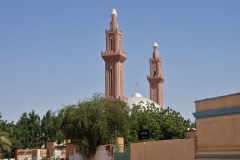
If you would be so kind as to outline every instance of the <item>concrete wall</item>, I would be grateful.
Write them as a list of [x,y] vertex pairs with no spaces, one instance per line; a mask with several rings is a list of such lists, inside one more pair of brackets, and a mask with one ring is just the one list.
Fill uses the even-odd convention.
[[47,158],[47,150],[45,149],[36,149],[32,150],[32,158],[34,159],[38,159]]
[[32,150],[26,149],[27,150],[19,149],[21,150],[16,150],[15,154],[15,158],[18,160],[31,159],[32,159]]
[[62,158],[66,158],[66,150],[65,146],[56,146],[54,149],[54,158],[58,158],[56,159]]
[[239,158],[202,158],[199,160],[239,160]]
[[197,130],[197,148],[195,157],[202,160],[207,159],[221,160],[236,159],[240,160],[240,93],[208,99],[197,101],[195,103],[197,112],[195,113]]
[[217,117],[210,118],[200,119],[196,121],[197,127],[197,150],[196,154],[199,156],[204,155],[230,155],[228,156],[235,155],[240,155],[240,115],[233,115],[229,116],[225,116]]
[[198,112],[202,111],[218,109],[223,108],[228,108],[238,106],[240,106],[240,92],[239,94],[235,94],[219,97],[213,98],[197,101],[195,103],[196,108],[196,112]]
[[[97,149],[96,153],[92,159],[90,160],[109,160],[110,158],[110,154],[108,150],[107,152],[105,145],[101,145],[97,147]],[[69,158],[69,160],[83,160],[82,156],[78,153],[77,154],[75,147],[74,149],[72,145],[73,153],[73,154],[66,158]]]
[[47,154],[47,158],[55,157],[54,156],[54,148],[56,144],[55,142],[49,142],[46,144]]
[[66,149],[65,145],[61,144],[57,144],[56,142],[49,142],[46,144],[47,152],[47,158],[52,158],[50,157],[57,158],[66,158]]
[[195,140],[196,139],[193,138],[189,139],[183,139],[169,140],[157,141],[141,143],[134,143],[130,145],[131,151],[131,160],[194,160],[195,150]]
[[[239,160],[240,158],[209,158],[211,159],[208,158],[207,160]],[[204,160],[203,158],[202,160]]]
[[70,158],[69,157],[74,155],[76,151],[75,150],[76,146],[74,144],[68,143],[66,145],[66,158]]
[[211,146],[211,147],[216,146],[216,147],[227,146],[227,147],[232,146],[239,146],[240,148],[240,115],[232,115],[230,116],[226,116],[216,117],[212,118],[200,119],[196,121],[197,127],[197,136],[198,140],[197,143],[198,147]]
[[197,138],[196,130],[188,130],[190,131],[185,131],[184,134],[185,139],[192,138]]

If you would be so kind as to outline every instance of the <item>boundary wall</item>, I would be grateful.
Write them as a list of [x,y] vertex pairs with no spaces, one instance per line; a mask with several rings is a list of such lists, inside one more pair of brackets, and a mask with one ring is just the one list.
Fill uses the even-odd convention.
[[195,144],[196,140],[195,138],[192,138],[188,139],[183,139],[167,140],[148,142],[138,143],[134,143],[130,145],[131,155],[131,160],[194,160],[195,150]]

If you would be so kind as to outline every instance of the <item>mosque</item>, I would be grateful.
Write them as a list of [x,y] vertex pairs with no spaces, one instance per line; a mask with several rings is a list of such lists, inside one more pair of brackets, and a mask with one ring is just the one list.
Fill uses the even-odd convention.
[[[189,130],[184,132],[185,139],[173,139],[169,140],[153,141],[134,143],[130,144],[130,151],[128,159],[135,160],[145,159],[146,160],[195,160],[199,159],[204,160],[240,160],[240,93],[236,93],[234,94],[195,101],[195,106],[196,112],[193,114],[196,120],[197,130]],[[115,8],[113,8],[111,15],[112,19],[110,23],[110,29],[106,31],[106,51],[100,54],[105,62],[105,97],[124,100],[131,107],[133,103],[137,104],[142,101],[145,105],[148,102],[153,103],[158,107],[163,108],[163,89],[164,77],[162,74],[162,60],[158,54],[158,46],[156,41],[153,46],[154,51],[152,56],[149,60],[150,64],[150,74],[147,78],[150,85],[150,99],[142,97],[140,93],[136,92],[130,98],[125,98],[123,94],[124,85],[123,81],[124,69],[124,62],[127,58],[127,54],[122,51],[122,31],[118,30],[117,15]],[[82,160],[82,157],[75,151],[75,145],[70,143],[70,141],[66,141],[66,143],[59,145],[54,142],[47,142],[47,149],[36,149],[16,150],[16,159],[26,159],[30,158],[39,159],[43,158],[47,159],[54,158],[58,159],[62,158],[72,160]],[[113,154],[109,149],[108,151],[109,145],[99,145],[96,152],[92,160],[110,159]],[[117,154],[124,154],[122,150]],[[123,140],[121,139],[121,145],[123,144]]]
[[143,97],[140,93],[136,92],[132,96],[128,98],[124,97],[124,62],[127,58],[127,54],[122,50],[122,31],[118,30],[117,14],[116,10],[114,6],[111,15],[112,19],[110,23],[110,29],[105,31],[106,35],[106,51],[101,53],[102,58],[105,62],[105,98],[120,99],[128,103],[129,106],[132,107],[132,104],[137,104],[142,101],[145,104],[150,103],[154,103],[156,107],[163,108],[163,85],[165,78],[162,74],[162,60],[159,56],[158,51],[158,44],[155,42],[153,45],[153,53],[152,58],[149,59],[150,67],[150,75],[146,77],[149,82],[150,86],[150,99]]

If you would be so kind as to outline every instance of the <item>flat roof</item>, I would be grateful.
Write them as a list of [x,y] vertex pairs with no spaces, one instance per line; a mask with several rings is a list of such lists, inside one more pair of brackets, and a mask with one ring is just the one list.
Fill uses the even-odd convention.
[[195,103],[198,102],[209,100],[221,98],[232,96],[236,95],[240,95],[240,92],[236,93],[227,95],[220,96],[211,98],[208,98],[200,100],[195,101]]

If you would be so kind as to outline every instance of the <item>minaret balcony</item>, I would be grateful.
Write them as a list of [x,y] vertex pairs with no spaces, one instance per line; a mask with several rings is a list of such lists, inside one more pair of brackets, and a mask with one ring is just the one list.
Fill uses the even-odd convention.
[[164,83],[165,77],[162,75],[158,76],[153,76],[155,77],[151,76],[147,76],[148,81],[151,83]]
[[101,52],[101,55],[105,62],[106,61],[119,61],[124,62],[127,58],[127,54],[124,52],[120,50],[119,50],[116,52],[112,50],[110,51]]

